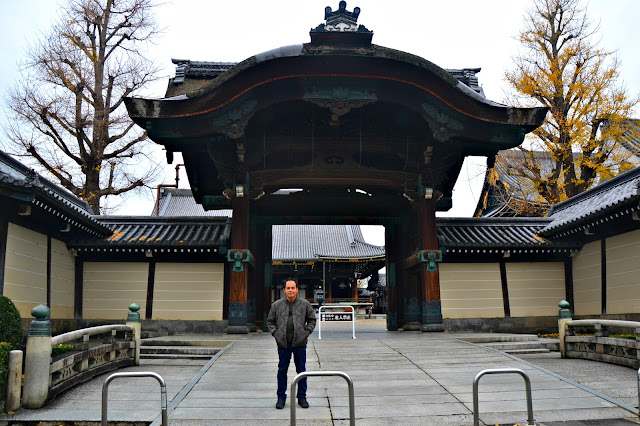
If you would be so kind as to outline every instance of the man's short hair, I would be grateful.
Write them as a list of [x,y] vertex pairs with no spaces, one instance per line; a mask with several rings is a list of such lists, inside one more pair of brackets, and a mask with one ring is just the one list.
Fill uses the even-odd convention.
[[298,287],[298,283],[296,279],[291,277],[285,280],[285,286],[288,281],[292,281],[296,284],[296,288]]

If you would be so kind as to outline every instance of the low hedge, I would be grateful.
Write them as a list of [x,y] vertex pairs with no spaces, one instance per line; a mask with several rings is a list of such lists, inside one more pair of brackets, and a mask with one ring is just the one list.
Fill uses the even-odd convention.
[[0,342],[0,412],[3,412],[6,395],[6,386],[8,377],[8,373],[9,353],[13,348],[11,344],[7,342]]
[[15,348],[19,348],[23,342],[23,336],[20,313],[11,300],[7,296],[0,295],[0,342],[6,342],[10,344]]

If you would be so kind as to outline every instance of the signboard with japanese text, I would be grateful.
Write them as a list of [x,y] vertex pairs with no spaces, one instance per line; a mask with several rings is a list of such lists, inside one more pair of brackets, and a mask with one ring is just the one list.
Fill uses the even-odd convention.
[[353,313],[351,312],[345,312],[341,313],[337,312],[333,312],[331,313],[321,313],[321,321],[353,321]]

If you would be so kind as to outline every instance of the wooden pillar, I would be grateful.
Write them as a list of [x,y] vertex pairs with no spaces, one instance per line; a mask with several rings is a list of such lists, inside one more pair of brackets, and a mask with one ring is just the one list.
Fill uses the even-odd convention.
[[263,330],[266,330],[267,316],[272,304],[272,259],[272,224],[268,224],[263,226],[262,230],[263,234],[263,242],[262,240],[264,262],[263,271],[263,279],[262,283],[263,293],[262,310]]
[[395,225],[389,224],[385,226],[386,271],[386,283],[387,313],[387,331],[398,331],[397,293],[396,280],[396,263],[398,262],[399,258],[396,247],[395,234]]
[[[423,297],[422,304],[422,331],[444,331],[441,304],[439,274],[439,270],[429,271],[425,262],[420,265],[422,281],[422,293]],[[418,210],[418,224],[421,240],[422,250],[439,250],[436,223],[436,203],[434,199],[420,199]]]
[[[421,328],[421,301],[419,279],[420,272],[414,268],[410,270],[404,266],[400,266],[405,262],[399,262],[396,271],[396,279],[398,291],[398,306],[399,310],[398,321],[398,326],[402,328],[406,331],[419,331]],[[410,237],[412,233],[411,225],[412,221],[408,211],[402,218],[401,222],[396,228],[395,240],[397,241],[397,252],[399,256],[399,261],[404,260],[413,250],[413,245]]]
[[357,287],[358,283],[358,279],[354,277],[354,280],[352,288],[351,297],[353,299],[357,302],[358,295],[358,291]]
[[[247,307],[247,325],[250,332],[256,332],[258,327],[257,322],[262,326],[262,305],[258,308],[258,294],[262,295],[262,287],[264,268],[263,250],[262,245],[264,237],[262,230],[262,225],[257,224],[255,216],[251,215],[250,223],[249,242],[249,248],[254,260],[252,267],[248,270]],[[260,310],[260,315],[258,315],[258,309]]]
[[6,249],[8,234],[8,221],[4,218],[0,218],[0,295],[4,295],[4,280],[6,257]]
[[74,284],[74,319],[83,319],[83,271],[84,261],[81,256],[76,256],[75,259]]
[[[241,263],[242,269],[236,270],[232,267],[230,273],[229,312],[227,333],[232,334],[245,334],[249,332],[247,317],[248,313],[247,300],[247,292],[249,263]],[[234,253],[243,250],[249,250],[250,205],[249,200],[246,196],[241,198],[234,197],[232,201],[233,215],[232,223],[230,256],[234,260]]]

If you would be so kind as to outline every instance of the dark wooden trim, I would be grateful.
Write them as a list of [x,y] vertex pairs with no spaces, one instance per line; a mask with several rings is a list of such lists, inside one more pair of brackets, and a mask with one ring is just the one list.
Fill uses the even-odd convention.
[[510,317],[510,305],[508,287],[508,282],[506,268],[506,264],[504,260],[501,260],[499,263],[501,280],[503,300],[504,312],[504,317]]
[[566,300],[570,305],[569,309],[573,314],[574,310],[574,287],[573,280],[572,261],[571,257],[564,261],[565,282],[565,286]]
[[46,302],[47,306],[51,309],[51,292],[52,294],[51,281],[52,253],[52,241],[51,236],[47,236],[47,254],[46,277]]
[[0,218],[0,295],[4,295],[4,277],[5,273],[6,251],[8,235],[8,221],[4,218]]
[[229,313],[229,302],[230,284],[230,280],[231,268],[232,264],[229,262],[225,262],[223,265],[224,276],[223,287],[223,319],[228,319]]
[[84,259],[79,256],[75,257],[75,272],[74,295],[74,319],[83,319],[83,273]]
[[601,241],[601,311],[602,315],[606,315],[607,311],[607,271],[606,264],[607,260],[606,251],[606,238],[602,238]]
[[150,320],[152,319],[153,302],[154,296],[155,277],[156,261],[150,261],[148,271],[148,281],[146,302],[145,319]]

